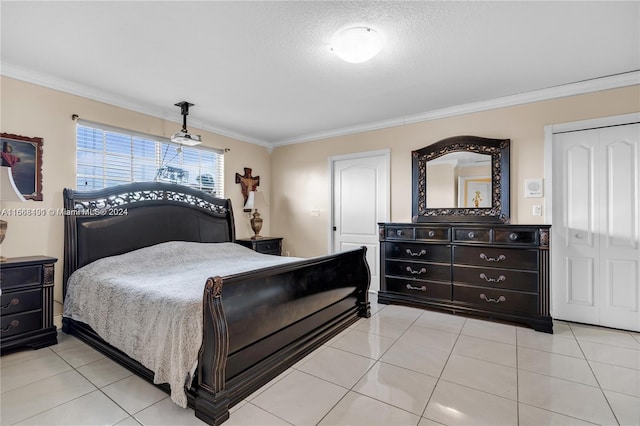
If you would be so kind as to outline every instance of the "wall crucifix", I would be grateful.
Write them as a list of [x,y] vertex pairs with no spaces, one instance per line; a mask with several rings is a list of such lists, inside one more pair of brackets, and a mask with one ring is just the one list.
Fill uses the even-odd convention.
[[[240,175],[239,173],[236,173],[235,178],[235,182],[241,184],[241,191],[244,198],[244,205],[246,205],[249,196],[249,192],[256,191],[257,186],[259,186],[260,182],[260,176],[252,177],[252,168],[244,167],[244,175]],[[245,209],[245,211],[249,211],[252,209]]]

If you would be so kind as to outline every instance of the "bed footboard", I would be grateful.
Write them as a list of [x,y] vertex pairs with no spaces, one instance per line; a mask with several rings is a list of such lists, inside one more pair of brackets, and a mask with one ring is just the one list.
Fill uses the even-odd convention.
[[203,340],[198,362],[195,408],[196,416],[209,424],[219,425],[229,417],[228,409],[293,365],[309,353],[362,317],[370,317],[368,294],[370,273],[366,260],[366,247],[360,249],[230,276],[210,278],[207,282],[204,293]]

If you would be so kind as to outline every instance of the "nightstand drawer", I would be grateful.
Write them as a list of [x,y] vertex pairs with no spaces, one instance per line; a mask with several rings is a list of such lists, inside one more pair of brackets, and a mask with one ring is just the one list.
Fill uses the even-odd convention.
[[251,249],[259,253],[272,255],[276,255],[280,256],[282,248],[282,237],[263,237],[256,239],[236,239],[235,242],[236,243]]
[[258,241],[255,243],[256,251],[264,254],[268,254],[275,253],[280,254],[280,241]]
[[42,328],[42,310],[35,310],[37,311],[32,311],[10,315],[2,316],[1,321],[1,332],[0,336],[4,339],[11,336],[36,330]]
[[41,285],[41,275],[42,267],[38,264],[33,266],[29,266],[17,268],[4,268],[0,266],[0,287],[4,290],[16,287],[24,287]]
[[3,316],[26,311],[41,309],[42,303],[42,292],[39,288],[38,289],[30,290],[18,292],[6,293],[2,294],[0,304],[0,312]]
[[2,341],[0,348],[0,354],[4,354],[17,348],[25,346],[37,349],[57,343],[56,327],[53,320],[54,266],[57,259],[45,256],[26,256],[22,257],[7,258],[0,265],[1,287],[0,302],[0,337]]

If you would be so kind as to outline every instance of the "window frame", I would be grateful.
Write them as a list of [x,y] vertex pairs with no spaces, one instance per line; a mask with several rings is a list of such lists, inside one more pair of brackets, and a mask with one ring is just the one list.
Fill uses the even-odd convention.
[[[76,123],[76,189],[82,190],[81,179],[92,180],[91,189],[100,189],[133,182],[156,181],[177,183],[207,192],[218,198],[224,198],[224,150],[201,145],[191,146],[173,143],[170,139],[104,124],[78,119]],[[99,147],[81,147],[81,127],[100,133]],[[81,168],[92,168],[102,171],[99,173],[81,172]],[[153,155],[148,154],[150,142],[154,144],[152,149]],[[148,178],[152,169],[155,176],[152,180]],[[123,135],[118,142],[119,135],[108,138],[108,134]],[[208,163],[207,156],[212,156],[212,163]],[[211,185],[202,178],[211,179]],[[108,141],[112,144],[111,149],[107,146]],[[115,147],[119,144],[120,153]],[[193,174],[197,175],[193,183]],[[142,155],[135,154],[142,151]],[[116,161],[119,157],[123,161]],[[105,170],[112,170],[111,174]],[[121,176],[117,175],[120,170]]]

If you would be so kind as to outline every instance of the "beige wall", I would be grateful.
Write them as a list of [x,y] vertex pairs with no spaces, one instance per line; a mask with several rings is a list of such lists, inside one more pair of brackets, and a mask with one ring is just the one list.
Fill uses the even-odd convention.
[[[43,138],[43,201],[19,203],[3,202],[0,207],[5,209],[20,208],[54,209],[62,207],[62,192],[65,187],[75,188],[76,161],[75,156],[75,122],[70,118],[73,113],[84,119],[158,136],[169,136],[180,128],[180,124],[142,114],[8,78],[0,79],[1,99],[0,123],[1,132]],[[234,209],[237,237],[246,237],[254,234],[249,225],[249,215],[241,211],[243,201],[239,185],[235,183],[235,172],[243,173],[243,167],[252,167],[254,176],[262,178],[259,188],[268,200],[271,188],[270,169],[270,156],[266,148],[219,135],[190,128],[195,133],[203,135],[203,145],[218,148],[230,148],[225,155],[225,197],[231,198]],[[8,233],[0,248],[2,255],[8,257],[36,255],[46,255],[58,258],[55,277],[55,300],[62,301],[63,233],[63,216],[45,216],[41,217],[3,217],[8,223]],[[261,235],[270,234],[270,211],[261,209],[265,222]],[[176,107],[176,120],[181,121],[179,111]]]
[[[308,257],[329,253],[330,205],[330,181],[328,160],[330,156],[391,148],[391,221],[408,222],[411,218],[411,152],[445,138],[458,135],[473,135],[491,138],[511,138],[511,211],[512,223],[527,224],[541,224],[544,216],[532,216],[533,204],[545,204],[543,199],[523,198],[523,179],[544,178],[544,126],[554,124],[636,112],[640,111],[640,85],[604,91],[441,119],[299,144],[277,147],[272,154],[273,189],[272,193],[273,213],[272,234],[284,237],[284,250],[295,256]],[[311,209],[319,210],[319,216],[311,216]]]
[[[241,211],[242,200],[239,185],[235,184],[235,173],[251,166],[254,176],[261,176],[260,190],[265,207],[260,210],[265,221],[261,235],[284,236],[284,251],[293,256],[308,257],[329,253],[330,200],[329,160],[331,156],[391,148],[391,221],[411,221],[411,169],[410,152],[447,137],[463,134],[511,139],[511,172],[512,222],[517,223],[542,223],[542,217],[531,216],[532,206],[544,200],[523,198],[523,179],[543,177],[544,125],[553,124],[640,111],[640,85],[442,119],[299,144],[277,147],[270,156],[266,148],[193,128],[203,136],[204,144],[213,147],[231,149],[225,156],[225,197],[230,197],[235,208],[236,230],[238,238],[250,236],[249,215]],[[0,123],[2,132],[44,138],[43,177],[44,202],[0,203],[1,208],[62,208],[62,190],[75,185],[75,123],[70,119],[73,113],[84,119],[151,134],[168,136],[178,128],[179,124],[4,77],[0,81]],[[56,300],[61,300],[63,252],[63,218],[58,216],[35,217],[4,217],[9,223],[9,233],[0,247],[3,256],[11,257],[38,254],[53,256],[59,259],[56,270]]]

